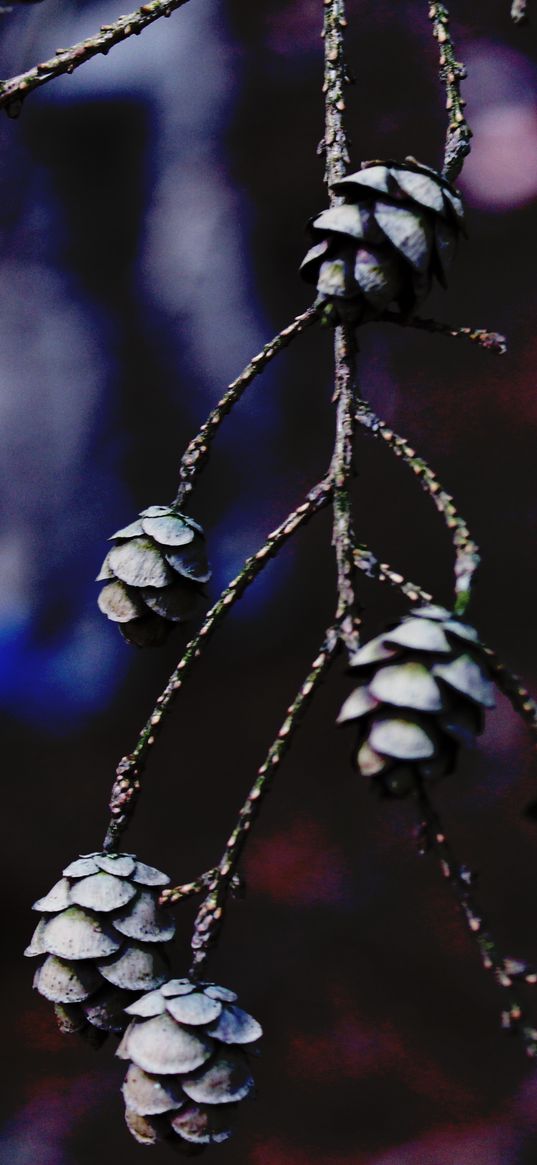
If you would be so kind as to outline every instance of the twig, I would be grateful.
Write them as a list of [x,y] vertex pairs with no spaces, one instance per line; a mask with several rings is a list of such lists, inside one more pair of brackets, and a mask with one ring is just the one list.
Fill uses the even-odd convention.
[[159,905],[172,905],[185,898],[197,895],[204,892],[210,885],[215,875],[216,871],[214,868],[207,871],[191,882],[178,885],[174,887],[167,887],[161,894],[159,900]]
[[528,18],[528,0],[512,0],[511,11],[511,19],[516,24],[521,24],[527,22]]
[[331,474],[334,484],[333,507],[333,543],[336,551],[338,602],[336,616],[341,637],[350,653],[356,651],[359,645],[358,634],[359,621],[357,617],[353,581],[355,569],[350,486],[352,470],[355,404],[353,351],[354,347],[352,332],[347,327],[337,327],[335,335],[335,392],[337,400],[336,437],[331,469]]
[[437,509],[441,513],[450,532],[455,551],[455,610],[457,614],[463,614],[469,602],[473,577],[480,561],[478,548],[471,536],[465,521],[458,512],[452,497],[443,488],[436,475],[422,458],[417,456],[415,451],[404,438],[396,433],[376,415],[366,401],[360,400],[357,407],[356,416],[358,423],[375,436],[380,436],[393,451],[396,456],[400,457],[418,478],[423,489],[428,493]]
[[481,911],[476,902],[473,889],[476,879],[475,873],[458,861],[447,838],[438,814],[432,805],[422,782],[419,789],[420,827],[420,849],[423,854],[432,850],[439,863],[442,874],[448,881],[465,919],[470,935],[477,944],[484,969],[493,971],[496,982],[506,993],[507,1008],[502,1012],[502,1025],[505,1029],[514,1031],[521,1036],[527,1053],[531,1057],[537,1056],[537,1030],[526,1022],[520,1000],[513,981],[517,978],[533,985],[537,980],[536,972],[524,963],[501,955],[495,940],[487,929]]
[[[356,346],[352,329],[341,325],[335,328],[334,344],[335,384],[334,399],[337,403],[336,434],[331,472],[334,483],[334,499],[333,544],[336,552],[338,596],[337,617],[340,634],[349,651],[356,651],[358,644],[358,622],[356,617],[353,578],[355,567],[353,555],[354,541],[350,494],[350,485],[352,470],[355,401],[354,370]],[[344,176],[349,158],[348,140],[344,125],[345,98],[344,93],[347,75],[344,57],[345,0],[324,0],[325,6],[323,30],[324,42],[324,70],[325,120],[323,146],[325,153],[325,181],[329,189],[331,207],[344,200],[331,190],[332,185]]]
[[211,443],[223,420],[242,396],[248,386],[273,358],[296,337],[319,319],[319,311],[313,305],[305,312],[296,316],[292,323],[278,333],[249,363],[242,372],[229,386],[225,393],[189,444],[180,461],[180,483],[175,503],[179,506],[187,493],[191,490],[194,477],[202,469],[210,451]]
[[154,709],[139,736],[133,751],[119,762],[111,794],[110,805],[111,817],[103,846],[104,850],[115,850],[134,810],[140,790],[140,776],[146,761],[147,753],[154,744],[163,719],[201,652],[206,641],[227,613],[261,571],[269,560],[275,556],[290,537],[330,500],[332,489],[330,478],[326,477],[310,490],[304,502],[292,512],[269,536],[260,550],[246,560],[239,574],[233,579],[207,614],[200,629],[188,644],[182,657],[157,701]]
[[0,82],[0,108],[5,107],[9,116],[18,116],[23,99],[32,91],[64,74],[70,74],[78,67],[99,54],[106,55],[111,48],[133,35],[137,35],[159,18],[171,16],[173,12],[186,4],[189,0],[150,0],[137,10],[127,15],[119,17],[115,22],[102,26],[96,34],[66,49],[58,49],[55,56],[21,74]]
[[509,699],[514,710],[522,718],[529,728],[537,743],[537,704],[526,689],[522,686],[518,677],[512,673],[498,658],[495,652],[490,648],[485,646],[484,649],[492,675],[498,687]]
[[216,872],[214,880],[196,918],[192,939],[193,960],[190,975],[199,976],[210,948],[214,943],[222,924],[230,886],[247,839],[276,773],[304,713],[326,672],[337,650],[340,638],[338,629],[335,624],[327,630],[325,639],[308,675],[288,710],[285,719],[258,772],[254,783],[239,813],[237,822],[227,842]]
[[[201,875],[194,881],[167,888],[163,890],[159,898],[159,905],[164,907],[174,905],[182,899],[204,893],[213,883],[219,868],[214,868]],[[232,895],[239,896],[244,893],[244,883],[242,878],[235,873],[230,880],[229,889]]]
[[[325,7],[323,33],[324,41],[324,77],[323,90],[325,97],[325,120],[324,135],[320,147],[325,152],[325,181],[328,187],[343,177],[350,160],[347,135],[344,127],[345,95],[344,91],[348,78],[344,57],[344,30],[347,24],[345,12],[345,0],[324,0]],[[337,197],[331,194],[331,206],[344,201],[343,197]]]
[[468,326],[457,326],[448,324],[432,319],[428,319],[417,316],[406,319],[399,312],[387,311],[381,317],[382,321],[444,335],[448,337],[466,339],[486,349],[499,355],[504,355],[507,350],[507,342],[506,337],[499,333]]
[[412,602],[432,603],[433,599],[432,595],[416,584],[406,579],[400,573],[393,570],[388,563],[383,563],[370,551],[368,547],[362,544],[354,549],[354,560],[357,567],[371,579],[382,582],[387,582],[398,589]]
[[466,103],[461,95],[460,84],[466,75],[464,66],[457,61],[449,26],[449,12],[446,4],[434,2],[429,4],[429,17],[432,23],[434,36],[438,42],[439,52],[440,79],[446,90],[446,108],[448,112],[448,125],[446,135],[443,171],[444,176],[450,181],[454,181],[461,171],[465,157],[469,154],[472,134],[464,112]]

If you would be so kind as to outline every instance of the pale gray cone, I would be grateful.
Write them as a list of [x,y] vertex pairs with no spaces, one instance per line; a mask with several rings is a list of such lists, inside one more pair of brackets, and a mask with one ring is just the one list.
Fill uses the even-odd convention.
[[207,561],[204,533],[199,524],[172,506],[151,506],[142,512],[137,520],[117,531],[111,538],[113,544],[104,561],[96,581],[105,583],[98,597],[99,608],[109,619],[117,624],[125,639],[138,646],[154,646],[162,643],[175,624],[186,621],[192,616],[199,601],[202,585],[208,581],[211,574]]
[[36,901],[33,908],[42,915],[25,954],[41,960],[33,982],[38,992],[56,1005],[58,1021],[63,1031],[123,1031],[129,1021],[123,1010],[141,992],[152,991],[166,981],[169,971],[167,948],[174,935],[175,926],[172,915],[158,906],[160,891],[170,880],[162,871],[138,861],[133,854],[94,853],[77,858],[64,869],[63,876],[46,895]]
[[134,1001],[127,1009],[128,1016],[133,1018],[117,1050],[117,1055],[130,1063],[123,1087],[128,1128],[139,1143],[150,1144],[170,1139],[175,1146],[204,1146],[225,1141],[231,1134],[232,1119],[238,1103],[250,1095],[254,1087],[248,1053],[263,1034],[259,1023],[236,1004],[237,994],[220,985],[175,978]]
[[360,683],[344,701],[337,723],[355,722],[359,732],[355,758],[359,773],[372,779],[380,791],[388,795],[402,796],[417,789],[419,781],[438,779],[453,770],[459,745],[473,746],[477,734],[482,730],[484,709],[494,707],[494,690],[485,655],[475,629],[461,621],[446,609],[431,605],[416,609],[396,626],[360,647],[352,656],[351,666]]
[[329,306],[334,322],[356,324],[377,318],[388,309],[398,309],[406,318],[414,313],[417,306],[428,294],[434,278],[445,288],[448,271],[455,253],[459,236],[464,230],[464,213],[459,195],[440,174],[409,157],[404,162],[364,163],[361,170],[345,177],[333,186],[334,192],[345,199],[344,203],[323,211],[310,222],[313,244],[300,266],[303,277],[318,288],[318,304]]

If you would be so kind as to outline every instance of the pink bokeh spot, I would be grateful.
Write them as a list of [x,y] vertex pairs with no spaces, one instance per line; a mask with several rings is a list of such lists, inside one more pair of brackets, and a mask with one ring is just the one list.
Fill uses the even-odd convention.
[[537,196],[537,108],[520,102],[489,106],[475,113],[472,120],[473,131],[472,150],[466,161],[460,181],[461,188],[469,204],[498,212],[525,205]]
[[246,876],[248,883],[277,902],[284,903],[294,906],[302,906],[338,903],[348,892],[348,877],[344,861],[338,848],[329,841],[320,825],[310,820],[298,821],[277,835],[255,842],[246,860]]
[[367,1157],[358,1152],[353,1152],[351,1156],[333,1155],[325,1156],[325,1154],[312,1156],[310,1152],[303,1152],[294,1145],[278,1140],[270,1140],[264,1144],[255,1146],[249,1158],[251,1165],[366,1165]]

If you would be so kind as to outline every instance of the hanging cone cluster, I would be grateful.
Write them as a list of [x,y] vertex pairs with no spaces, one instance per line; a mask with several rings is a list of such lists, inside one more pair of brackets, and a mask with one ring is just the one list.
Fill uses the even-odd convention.
[[134,1018],[117,1051],[117,1056],[131,1062],[123,1087],[127,1124],[134,1137],[142,1144],[153,1144],[161,1140],[171,1140],[176,1147],[196,1152],[209,1144],[226,1141],[231,1135],[231,1127],[237,1104],[252,1092],[254,1085],[246,1049],[260,1038],[263,1030],[255,1019],[236,1005],[237,996],[234,992],[212,983],[173,979],[145,995],[126,1009]]
[[165,946],[173,938],[175,927],[173,919],[157,905],[160,891],[170,880],[164,873],[139,861],[131,854],[96,853],[81,856],[65,868],[62,879],[32,907],[43,915],[24,954],[41,958],[33,984],[40,994],[54,1003],[59,1026],[65,1032],[80,1032],[100,1043],[109,1031],[122,1032],[128,1022],[123,1010],[137,995],[163,983],[170,971]]
[[207,561],[204,535],[201,525],[171,506],[151,506],[141,512],[138,519],[112,536],[114,545],[107,555],[97,579],[106,583],[98,598],[99,608],[108,618],[117,623],[125,639],[136,646],[152,646],[161,644],[176,623],[187,620],[192,614],[201,591],[201,584],[207,582],[211,574]]
[[403,315],[410,316],[428,293],[435,276],[444,287],[459,235],[464,229],[464,215],[461,200],[455,189],[437,172],[407,156],[404,162],[370,162],[362,164],[362,169],[333,184],[332,190],[346,199],[344,203],[324,210],[311,221],[309,228],[315,242],[300,266],[303,278],[316,285],[319,294],[317,304],[329,305],[331,318],[337,322],[357,324],[377,318],[392,305],[397,306]]
[[401,797],[414,790],[420,780],[439,778],[453,770],[459,744],[471,745],[482,730],[485,708],[494,707],[494,690],[476,631],[441,607],[425,606],[414,611],[391,630],[369,641],[356,652],[350,663],[360,676],[360,683],[343,704],[337,723],[356,721],[359,729],[357,768],[364,776],[371,777],[385,794]]

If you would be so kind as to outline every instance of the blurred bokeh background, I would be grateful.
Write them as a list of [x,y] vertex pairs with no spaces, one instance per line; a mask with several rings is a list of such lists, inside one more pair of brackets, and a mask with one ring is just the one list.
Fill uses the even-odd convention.
[[[30,990],[33,967],[20,956],[33,927],[29,904],[53,883],[66,860],[100,845],[115,763],[132,745],[187,637],[180,629],[161,650],[137,653],[97,611],[94,581],[110,534],[144,506],[174,496],[179,454],[225,386],[264,343],[310,301],[296,271],[305,247],[304,221],[326,203],[316,146],[322,134],[320,0],[193,0],[182,11],[29,98],[19,120],[0,119],[1,703],[4,798],[3,1042],[5,1063],[0,1160],[7,1165],[135,1165],[148,1152],[128,1138],[117,1093],[124,1069],[108,1045],[98,1053],[57,1033],[50,1008]],[[517,1043],[499,1031],[500,992],[486,975],[432,859],[417,857],[411,806],[378,802],[350,767],[352,732],[334,729],[335,714],[350,685],[341,658],[305,722],[274,788],[244,862],[248,895],[233,906],[211,972],[237,991],[266,1029],[255,1102],[245,1107],[234,1141],[207,1153],[225,1165],[533,1165],[537,1162],[537,1075]],[[453,33],[470,75],[464,87],[475,144],[463,177],[470,239],[461,248],[448,293],[436,293],[425,313],[507,333],[510,352],[501,359],[464,343],[378,324],[362,329],[360,371],[362,393],[430,461],[456,499],[484,553],[470,618],[533,691],[537,690],[535,588],[537,394],[534,381],[537,175],[536,28],[510,26],[507,0],[453,1]],[[266,571],[208,648],[161,736],[127,846],[184,882],[215,862],[247,789],[322,638],[335,604],[329,516],[322,513]],[[330,336],[313,329],[273,363],[222,430],[191,505],[207,531],[214,573],[210,597],[325,470],[332,443]],[[480,871],[480,894],[489,921],[508,954],[536,960],[536,824],[523,816],[537,773],[528,734],[502,697],[476,752],[436,795],[459,854]],[[438,165],[444,130],[443,100],[424,0],[349,0],[348,60],[357,83],[348,95],[353,159],[412,155]],[[356,441],[356,531],[377,553],[449,603],[451,551],[441,520],[404,468],[364,435]],[[10,76],[95,31],[125,9],[117,0],[49,0],[0,12],[0,75]],[[359,585],[368,633],[405,610],[398,595],[370,582]],[[178,908],[177,972],[186,970],[193,905]],[[169,1154],[151,1149],[156,1165]]]

